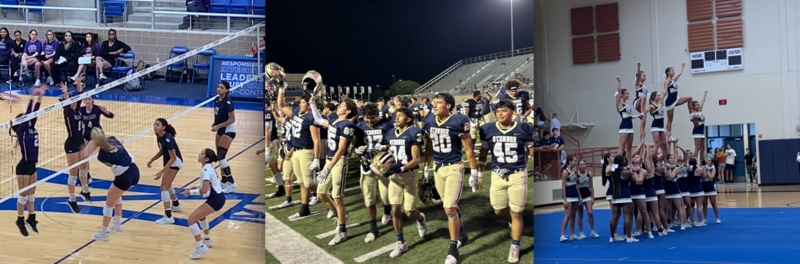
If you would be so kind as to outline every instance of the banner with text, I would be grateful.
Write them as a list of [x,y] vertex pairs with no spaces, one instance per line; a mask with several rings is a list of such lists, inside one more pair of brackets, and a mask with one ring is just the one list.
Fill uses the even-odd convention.
[[[210,65],[210,71],[208,83],[207,97],[213,96],[216,92],[218,84],[222,81],[227,81],[232,88],[246,81],[255,75],[259,74],[260,67],[262,67],[257,58],[248,57],[226,56],[220,56],[216,55],[211,57]],[[259,78],[255,81],[251,82],[240,88],[232,91],[230,95],[232,99],[239,99],[251,101],[264,101],[264,96],[265,78]]]

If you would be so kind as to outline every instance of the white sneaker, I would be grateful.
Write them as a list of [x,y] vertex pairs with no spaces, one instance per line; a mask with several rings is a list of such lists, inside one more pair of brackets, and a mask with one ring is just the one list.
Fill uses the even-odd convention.
[[668,234],[669,233],[665,230],[662,230],[664,231],[658,233],[659,236],[667,236]]
[[427,231],[427,226],[425,216],[421,211],[420,214],[420,218],[421,216],[424,220],[422,222],[416,221],[420,237],[424,237],[426,235]]
[[100,77],[101,80],[104,80],[108,78],[103,74],[101,74]]
[[562,235],[560,238],[560,242],[564,242],[569,240],[570,239],[566,237],[568,236]]
[[599,236],[593,229],[590,233],[590,236],[593,238],[599,238]]
[[232,193],[237,189],[238,185],[237,183],[230,183],[232,184],[228,184],[226,190],[225,188],[225,193]]
[[634,243],[639,242],[639,240],[635,238],[631,237],[629,238],[627,238],[627,243]]
[[450,255],[448,255],[446,259],[445,264],[457,264],[457,260],[454,256]]
[[685,231],[686,227],[685,225],[681,225],[680,228],[681,231]]
[[615,240],[620,241],[626,240],[625,239],[625,237],[619,234],[615,234]]
[[206,247],[211,248],[212,248],[212,242],[210,238],[206,237],[207,238],[203,238],[203,242]]
[[54,85],[54,81],[53,81],[52,77],[48,76],[46,80],[49,86],[53,86]]
[[167,217],[165,216],[160,219],[156,220],[155,222],[160,225],[172,224],[176,223],[175,222],[174,218],[170,217]]
[[572,235],[569,237],[571,241],[572,240],[581,240],[581,238],[576,235],[572,234],[574,235]]
[[347,236],[346,232],[340,232],[338,230],[334,237],[329,243],[328,245],[332,246],[343,242],[347,240],[348,237]]
[[385,225],[386,225],[392,222],[392,218],[391,215],[384,214],[382,218],[382,224]]
[[581,240],[586,238],[585,234],[583,233],[585,232],[580,232],[578,238]]
[[93,239],[97,241],[106,242],[110,241],[109,240],[108,235],[109,234],[102,231],[93,234]]
[[41,82],[38,78],[35,82],[34,86],[36,87],[40,87],[41,86]]
[[669,233],[674,233],[675,231],[670,228],[664,230],[666,231],[664,232]]
[[117,233],[122,232],[122,228],[121,225],[115,224],[114,225],[113,224],[109,230],[109,233]]
[[510,248],[508,260],[509,263],[518,263],[519,261],[519,246],[517,245],[512,244]]
[[275,208],[280,209],[288,207],[293,206],[294,203],[292,202],[284,201],[284,202],[280,204]]
[[717,219],[716,222],[717,224],[721,224],[721,220],[719,219]]
[[364,241],[366,243],[370,243],[374,242],[375,238],[375,235],[372,233],[368,233],[365,238]]
[[180,205],[178,206],[171,206],[171,211],[174,212],[181,212],[183,211],[181,206]]
[[313,197],[310,199],[309,206],[312,206],[318,203],[319,201],[320,200],[316,197]]
[[395,249],[391,252],[389,256],[392,258],[396,258],[403,254],[403,253],[408,251],[408,248],[406,244],[399,241],[397,241],[396,244]]
[[654,237],[652,233],[653,232],[648,232],[648,238],[650,239],[654,239]]
[[641,232],[639,231],[637,231],[633,233],[632,236],[633,237],[637,237],[641,235]]
[[194,253],[190,255],[191,259],[197,259],[199,258],[209,250],[209,249],[205,244],[201,244],[201,246],[197,246],[195,251]]

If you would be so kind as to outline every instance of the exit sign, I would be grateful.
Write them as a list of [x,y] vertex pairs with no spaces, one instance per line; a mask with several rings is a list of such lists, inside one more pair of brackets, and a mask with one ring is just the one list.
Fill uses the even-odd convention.
[[720,99],[719,101],[719,105],[727,105],[727,99]]

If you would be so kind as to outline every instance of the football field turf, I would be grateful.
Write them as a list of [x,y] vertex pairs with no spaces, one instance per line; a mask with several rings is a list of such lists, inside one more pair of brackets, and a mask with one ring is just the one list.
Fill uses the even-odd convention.
[[[336,228],[334,220],[326,218],[327,211],[299,220],[291,221],[287,218],[299,211],[300,188],[296,185],[293,192],[293,201],[297,201],[296,205],[282,209],[268,209],[283,202],[285,197],[270,198],[266,200],[266,212],[335,258],[344,263],[440,263],[445,260],[449,246],[449,235],[447,225],[447,218],[440,204],[428,206],[417,201],[417,209],[426,214],[428,233],[423,239],[419,237],[417,228],[414,220],[405,220],[403,232],[409,250],[397,259],[393,259],[388,256],[396,239],[392,224],[384,225],[380,222],[383,212],[383,206],[378,197],[376,204],[378,225],[380,235],[374,242],[367,244],[364,239],[369,230],[363,195],[359,187],[359,159],[348,159],[349,173],[346,178],[344,201],[349,215],[348,224],[348,240],[336,246],[327,246]],[[468,183],[469,165],[465,162],[465,176],[462,196],[459,205],[462,211],[462,223],[469,236],[469,242],[459,249],[459,263],[507,263],[509,248],[511,244],[510,229],[507,221],[495,215],[489,201],[489,188],[491,184],[491,171],[484,172],[483,179],[484,190],[473,193]],[[532,164],[529,164],[528,194],[524,214],[525,225],[520,243],[520,263],[533,263],[533,189],[534,183]],[[292,262],[317,263],[314,259],[299,254]],[[266,263],[279,263],[269,251],[280,250],[267,248],[266,255]],[[309,208],[312,213],[327,209],[321,202]],[[275,193],[276,185],[268,183],[266,189],[267,194]],[[265,177],[270,178],[271,174],[268,170]],[[266,233],[266,239],[270,240],[270,234]],[[285,247],[293,247],[296,245],[285,245]],[[422,178],[422,169],[418,175]]]

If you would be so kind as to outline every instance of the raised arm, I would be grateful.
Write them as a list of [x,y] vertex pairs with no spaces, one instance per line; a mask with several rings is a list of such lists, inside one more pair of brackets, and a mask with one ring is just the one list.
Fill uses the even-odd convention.
[[707,97],[708,92],[707,89],[704,93],[704,95],[700,103],[700,110],[698,111],[702,112],[703,110],[704,104]]
[[618,84],[616,98],[616,108],[615,110],[619,111],[619,110],[622,106],[622,97],[621,84],[621,80],[619,76],[617,76],[616,79]]
[[285,97],[284,92],[285,94],[285,88],[289,87],[288,86],[288,83],[284,81],[283,87],[280,87],[277,101],[278,105],[278,109],[283,113],[286,118],[291,118],[292,116],[292,108],[285,105]]
[[640,83],[640,77],[639,73],[641,72],[641,63],[637,61],[637,68],[634,87],[636,88]]
[[676,74],[674,78],[673,79],[674,83],[675,81],[676,83],[682,74],[686,64],[684,63],[682,63],[681,68]]

